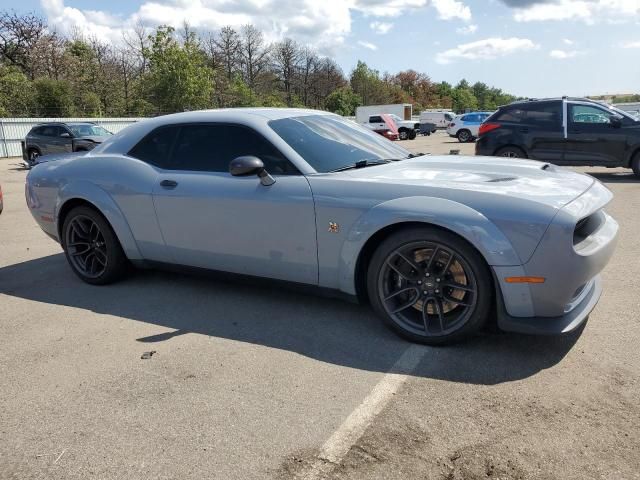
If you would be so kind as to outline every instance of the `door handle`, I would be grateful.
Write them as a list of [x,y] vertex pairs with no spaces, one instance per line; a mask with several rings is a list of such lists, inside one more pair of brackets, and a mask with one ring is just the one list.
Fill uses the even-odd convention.
[[179,183],[173,180],[162,180],[160,183],[160,185],[164,188],[170,189],[175,188],[178,184]]

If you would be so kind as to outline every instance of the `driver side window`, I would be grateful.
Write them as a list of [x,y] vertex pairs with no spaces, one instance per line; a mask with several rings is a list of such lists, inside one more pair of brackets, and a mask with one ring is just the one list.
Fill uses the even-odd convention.
[[570,121],[576,124],[609,124],[612,114],[601,109],[593,106],[574,104],[570,106],[570,111],[569,115]]
[[269,142],[255,131],[247,127],[237,125],[215,124],[192,124],[181,126],[171,157],[169,169],[197,171],[222,172],[228,172],[230,162],[239,156],[252,155],[260,158],[263,162],[267,171],[273,175],[299,174],[298,170]]

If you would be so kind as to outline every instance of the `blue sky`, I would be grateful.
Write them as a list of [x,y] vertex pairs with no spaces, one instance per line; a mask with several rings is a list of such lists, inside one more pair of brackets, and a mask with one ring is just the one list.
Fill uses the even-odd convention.
[[250,22],[262,29],[270,41],[289,36],[334,57],[348,74],[359,58],[382,72],[412,68],[426,73],[435,81],[445,80],[454,83],[463,78],[473,81],[482,81],[518,95],[527,96],[577,95],[640,92],[640,0],[140,0],[5,0],[2,6],[19,12],[34,11],[44,16],[61,32],[77,27],[89,34],[117,43],[124,32],[138,22],[151,26],[163,23],[179,25],[185,20],[195,27],[204,30],[213,30],[225,24],[240,25]]

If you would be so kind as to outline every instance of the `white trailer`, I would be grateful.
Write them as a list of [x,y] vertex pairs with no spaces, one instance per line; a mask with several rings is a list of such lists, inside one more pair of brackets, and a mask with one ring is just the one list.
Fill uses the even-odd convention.
[[390,104],[388,105],[383,105],[361,106],[356,108],[356,122],[361,124],[368,123],[370,116],[385,114],[393,114],[399,117],[403,120],[408,121],[412,120],[412,104]]

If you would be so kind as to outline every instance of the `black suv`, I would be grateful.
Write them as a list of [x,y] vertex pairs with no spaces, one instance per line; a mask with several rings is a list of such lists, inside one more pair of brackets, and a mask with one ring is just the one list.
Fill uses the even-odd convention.
[[89,151],[113,134],[102,127],[90,122],[74,122],[64,123],[52,122],[37,125],[33,127],[22,142],[23,159],[31,166],[35,164],[39,156],[55,153],[59,153],[83,151]]
[[614,107],[587,99],[566,97],[559,99],[529,100],[516,102],[500,108],[481,125],[475,151],[477,155],[529,158],[561,165],[619,167],[632,168],[636,175],[640,177],[640,121],[629,114]]

